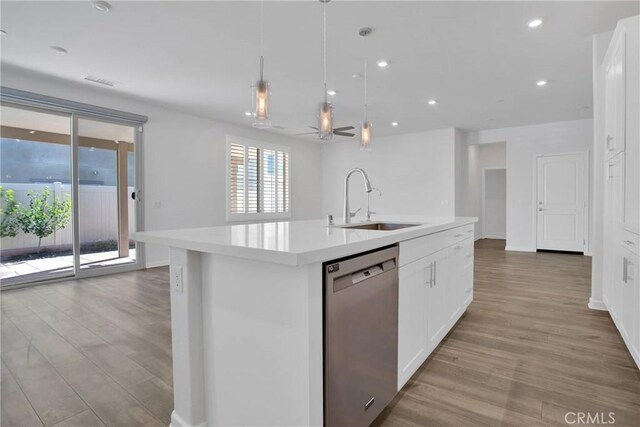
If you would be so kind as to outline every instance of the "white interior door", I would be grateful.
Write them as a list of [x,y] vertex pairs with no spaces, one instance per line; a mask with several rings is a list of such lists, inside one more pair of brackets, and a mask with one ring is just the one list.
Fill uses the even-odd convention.
[[582,153],[562,155],[542,156],[537,158],[537,249],[584,252],[586,243],[584,234],[586,202],[585,165],[585,155]]

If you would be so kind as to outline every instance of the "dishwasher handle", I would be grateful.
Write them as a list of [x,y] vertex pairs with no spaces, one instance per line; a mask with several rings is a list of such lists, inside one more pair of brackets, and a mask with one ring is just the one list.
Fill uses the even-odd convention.
[[363,283],[392,270],[396,269],[396,258],[392,258],[384,261],[356,271],[351,273],[349,273],[333,279],[333,292],[337,292],[351,286]]

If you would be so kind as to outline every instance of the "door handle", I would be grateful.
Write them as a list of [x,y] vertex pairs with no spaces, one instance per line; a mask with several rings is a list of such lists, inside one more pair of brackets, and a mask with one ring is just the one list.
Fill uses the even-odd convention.
[[433,263],[434,262],[430,263],[428,267],[425,267],[429,269],[429,279],[424,283],[427,284],[428,284],[430,288],[432,287],[433,283]]
[[606,140],[606,145],[608,150],[611,151],[611,143],[614,139],[615,138],[611,135],[607,135]]
[[433,286],[435,286],[437,285],[437,281],[436,270],[437,264],[434,260],[432,269],[433,275]]

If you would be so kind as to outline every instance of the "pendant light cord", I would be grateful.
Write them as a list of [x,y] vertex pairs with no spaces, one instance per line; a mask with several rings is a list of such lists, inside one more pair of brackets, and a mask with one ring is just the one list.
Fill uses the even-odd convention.
[[261,0],[260,17],[260,80],[263,81],[264,58],[264,0]]
[[367,119],[367,102],[368,98],[367,98],[368,78],[367,80],[368,74],[368,66],[366,57],[365,56],[364,67],[364,120],[366,123]]
[[326,18],[326,7],[327,3],[323,1],[323,69],[324,91],[324,98],[325,104],[327,101],[327,69],[326,48],[327,29]]

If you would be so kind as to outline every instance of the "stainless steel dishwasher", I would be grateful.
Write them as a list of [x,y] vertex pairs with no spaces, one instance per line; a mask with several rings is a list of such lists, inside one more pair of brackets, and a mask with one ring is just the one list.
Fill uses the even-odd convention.
[[324,264],[324,283],[325,287],[324,312],[324,425],[331,427],[349,427],[368,426],[395,396],[397,387],[398,281],[397,259],[399,249],[395,246]]

